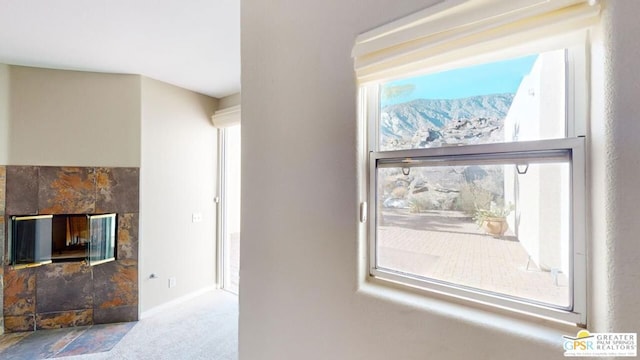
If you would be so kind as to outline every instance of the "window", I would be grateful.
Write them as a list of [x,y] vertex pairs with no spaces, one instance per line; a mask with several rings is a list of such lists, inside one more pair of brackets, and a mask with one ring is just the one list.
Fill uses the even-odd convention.
[[[541,16],[527,13],[529,26],[519,35],[531,41],[516,44],[508,40],[513,35],[506,31],[501,37],[499,26],[488,35],[484,25],[460,35],[460,23],[453,31],[445,56],[432,49],[444,41],[440,38],[428,42],[413,33],[410,38],[423,43],[403,52],[397,49],[405,45],[397,40],[407,28],[424,26],[425,22],[409,16],[408,23],[421,25],[388,25],[359,40],[354,51],[361,88],[361,118],[364,123],[367,172],[366,196],[369,204],[368,259],[369,276],[383,280],[576,324],[586,324],[585,183],[585,137],[588,86],[586,45],[588,37],[583,24],[570,29],[556,27],[552,33],[529,25]],[[479,38],[490,36],[485,48],[468,44],[465,37]],[[597,12],[592,6],[574,0],[571,10]],[[548,21],[555,9],[542,9]],[[455,22],[458,17],[451,15],[449,22]],[[572,12],[562,7],[564,16]],[[397,53],[390,56],[384,49]]]

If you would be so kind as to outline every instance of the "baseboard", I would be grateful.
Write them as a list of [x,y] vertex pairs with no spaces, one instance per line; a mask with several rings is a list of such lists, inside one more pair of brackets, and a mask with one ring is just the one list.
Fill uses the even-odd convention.
[[178,305],[210,291],[213,291],[217,289],[217,285],[212,285],[198,290],[175,299],[163,304],[159,305],[141,313],[139,318],[142,319],[150,317],[163,312],[170,308]]

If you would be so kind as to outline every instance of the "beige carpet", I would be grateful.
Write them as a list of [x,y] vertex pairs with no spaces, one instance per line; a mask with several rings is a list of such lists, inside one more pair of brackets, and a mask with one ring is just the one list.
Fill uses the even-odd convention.
[[58,359],[72,360],[81,359],[155,360],[179,360],[183,359],[194,360],[237,360],[238,328],[238,305],[237,296],[222,290],[213,290],[201,295],[143,319],[138,322],[117,345],[107,352],[64,357]]

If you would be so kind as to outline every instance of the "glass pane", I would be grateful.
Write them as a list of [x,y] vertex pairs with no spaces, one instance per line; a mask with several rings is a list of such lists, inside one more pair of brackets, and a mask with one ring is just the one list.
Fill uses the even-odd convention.
[[466,164],[404,168],[393,167],[377,168],[377,197],[378,201],[376,241],[377,267],[413,276],[539,302],[562,308],[570,308],[570,162],[554,159],[550,161],[530,162],[528,166],[517,166],[507,161],[503,164],[471,161]]
[[51,242],[52,216],[46,215],[44,216],[38,216],[16,217],[12,219],[12,245],[12,265],[23,264],[39,263],[51,261]]
[[108,215],[89,216],[89,222],[91,237],[90,242],[89,261],[92,266],[106,261],[115,259],[116,224],[116,214],[110,214]]
[[565,53],[563,49],[531,56],[467,67],[426,75],[393,81],[382,84],[380,97],[379,144],[380,151],[423,148],[457,145],[559,138],[566,137],[565,102]]
[[225,129],[225,151],[224,168],[223,172],[225,189],[224,195],[224,215],[223,254],[224,258],[223,262],[224,266],[223,273],[223,287],[231,292],[238,293],[239,289],[240,236],[240,186],[241,136],[240,125],[231,127]]

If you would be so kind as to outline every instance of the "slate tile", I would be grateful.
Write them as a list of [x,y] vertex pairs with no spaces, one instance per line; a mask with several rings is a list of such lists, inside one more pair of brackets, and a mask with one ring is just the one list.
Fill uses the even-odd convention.
[[63,357],[75,355],[79,355],[110,351],[129,331],[136,324],[135,322],[104,325],[95,325],[90,327],[82,334],[70,343],[62,350],[56,354],[56,357]]
[[5,213],[9,215],[30,215],[37,214],[38,210],[38,193],[39,189],[38,182],[38,167],[32,166],[7,166],[6,169],[5,209]]
[[6,167],[4,166],[0,166],[0,216],[4,215],[5,213],[5,208],[6,188]]
[[36,307],[36,313],[58,312],[74,310],[89,309],[93,308],[93,283],[91,277],[91,268],[84,262],[71,262],[67,263],[54,263],[37,268]]
[[86,328],[80,328],[76,329],[64,329],[45,331],[38,331],[32,332],[22,340],[15,344],[6,351],[2,353],[2,360],[9,360],[42,359],[57,358],[56,354],[63,350],[67,346],[86,331]]
[[105,263],[93,267],[94,281],[94,310],[125,306],[138,306],[138,265],[137,261],[131,260],[124,260]]
[[[0,275],[2,272],[2,266],[3,264],[4,266],[6,257],[5,256],[5,238],[6,220],[5,216],[1,215],[0,216]],[[8,263],[5,264],[8,265]],[[0,285],[1,287],[1,282]]]
[[0,337],[0,354],[14,345],[21,341],[26,337],[33,333],[27,332],[18,332],[16,333],[7,333]]
[[138,246],[139,248],[138,235],[139,216],[136,212],[135,214],[118,214],[117,248],[117,260],[138,260]]
[[130,322],[138,320],[138,308],[137,304],[132,306],[124,306],[101,309],[98,308],[94,309],[94,324],[102,324],[122,322]]
[[86,309],[82,310],[77,310],[42,313],[38,313],[36,316],[36,328],[39,330],[50,329],[54,329],[92,325],[93,323],[93,309]]
[[[0,304],[4,303],[3,295],[4,289],[4,277],[3,279],[4,272],[5,250],[5,211],[6,167],[4,166],[0,166]],[[0,311],[0,333],[2,333],[3,325],[2,314],[3,316],[3,311]]]
[[95,169],[86,167],[40,167],[39,174],[38,199],[38,209],[41,214],[81,214],[94,213],[96,196]]
[[33,315],[35,312],[35,299],[36,277],[33,269],[22,269],[16,270],[9,267],[5,267],[4,276],[4,303],[3,310],[5,316],[14,316]]
[[[4,266],[0,265],[0,304],[4,304]],[[0,307],[0,336],[2,333],[2,329],[4,328],[3,319],[4,311],[3,307]]]
[[18,332],[33,331],[35,324],[35,315],[32,314],[30,315],[12,316],[5,313],[4,320],[4,328],[6,332]]
[[96,188],[97,192],[96,201],[96,213],[135,213],[139,212],[139,168],[96,168]]

